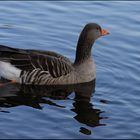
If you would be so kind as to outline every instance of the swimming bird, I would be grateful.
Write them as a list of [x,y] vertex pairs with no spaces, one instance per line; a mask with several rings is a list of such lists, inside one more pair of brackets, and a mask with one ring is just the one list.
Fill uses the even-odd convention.
[[28,85],[62,85],[75,84],[89,82],[96,78],[96,67],[91,53],[92,47],[96,39],[97,39],[102,36],[109,34],[110,33],[106,30],[101,28],[98,24],[94,23],[90,23],[86,24],[81,33],[77,44],[75,61],[71,62],[68,58],[60,54],[50,51],[36,50],[26,49],[22,49],[14,48],[2,45],[0,45],[0,77],[10,80],[11,80],[11,83],[18,83]]

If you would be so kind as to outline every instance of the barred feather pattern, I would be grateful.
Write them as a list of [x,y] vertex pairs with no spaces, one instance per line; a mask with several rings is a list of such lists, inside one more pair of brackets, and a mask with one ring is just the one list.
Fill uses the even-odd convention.
[[[48,57],[40,55],[36,55],[38,56],[30,56],[30,60],[31,64],[34,69],[32,70],[26,71],[28,70],[22,70],[20,77],[20,83],[25,84],[45,85],[51,85],[60,83],[61,84],[64,80],[66,76],[68,80],[68,81],[72,79],[67,77],[70,77],[68,76],[71,71],[73,71],[73,69],[72,65],[67,63],[61,59],[59,58],[52,57]],[[62,78],[60,77],[63,77],[63,81],[61,81]]]
[[58,85],[69,83],[69,84],[74,83],[75,79],[74,80],[75,75],[74,77],[73,72],[66,75],[62,75],[62,76],[56,78],[52,77],[52,76],[48,71],[44,71],[39,68],[38,68],[36,69],[35,69],[31,71],[22,71],[20,77],[20,83],[22,84],[26,84],[26,85],[30,84],[35,85],[51,85],[60,84]]
[[[68,75],[73,71],[73,65],[68,58],[57,53],[49,51],[32,50],[28,50],[16,49],[5,46],[0,45],[0,61],[5,62],[14,68],[19,70],[20,73],[20,77],[16,77],[16,79],[20,79],[18,81],[23,84],[34,84],[43,85],[56,83],[65,81],[62,77],[70,79]],[[8,75],[7,77],[2,77],[8,79]],[[15,77],[12,78],[15,80]]]

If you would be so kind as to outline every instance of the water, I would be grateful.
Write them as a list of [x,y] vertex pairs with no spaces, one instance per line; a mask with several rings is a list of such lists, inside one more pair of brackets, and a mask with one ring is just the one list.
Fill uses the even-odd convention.
[[49,50],[58,52],[68,57],[73,61],[75,57],[75,48],[79,34],[85,24],[89,22],[94,22],[98,23],[104,28],[108,29],[112,33],[108,36],[100,38],[94,45],[93,54],[97,68],[97,79],[91,83],[73,86],[61,87],[22,87],[18,85],[10,85],[0,88],[0,137],[3,138],[140,138],[140,112],[139,108],[140,104],[140,95],[139,97],[140,89],[139,85],[140,81],[139,74],[140,62],[139,64],[140,56],[139,38],[140,34],[140,17],[139,13],[140,2],[102,2],[104,1],[96,2],[84,1],[78,2],[74,1],[68,2],[35,1],[31,2],[23,1],[20,2],[16,1],[0,1],[0,44],[21,48]]

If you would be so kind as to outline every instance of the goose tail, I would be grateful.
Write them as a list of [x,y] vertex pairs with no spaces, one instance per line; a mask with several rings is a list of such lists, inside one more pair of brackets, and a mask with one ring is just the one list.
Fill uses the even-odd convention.
[[17,68],[13,65],[10,63],[10,58],[11,54],[16,53],[20,53],[20,50],[12,48],[6,46],[0,45],[0,78],[4,78],[10,80],[14,80],[18,82],[19,82],[19,78],[20,76],[21,70]]

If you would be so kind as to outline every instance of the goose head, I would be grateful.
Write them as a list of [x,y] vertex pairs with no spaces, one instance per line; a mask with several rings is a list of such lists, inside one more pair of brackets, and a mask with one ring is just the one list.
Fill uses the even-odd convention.
[[91,49],[93,45],[93,44],[98,38],[109,34],[109,33],[106,29],[102,29],[101,26],[95,23],[88,23],[88,25],[87,23],[80,34],[79,39],[77,45],[76,56],[75,63],[78,64],[82,62],[91,56]]

